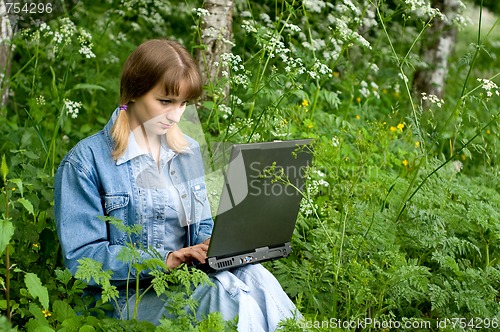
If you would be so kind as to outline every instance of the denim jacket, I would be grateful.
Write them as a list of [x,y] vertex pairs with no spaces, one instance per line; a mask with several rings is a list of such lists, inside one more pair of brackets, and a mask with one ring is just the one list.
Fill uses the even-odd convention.
[[[126,226],[134,226],[137,222],[139,189],[132,178],[132,166],[130,160],[121,163],[112,159],[113,142],[111,136],[111,129],[119,110],[115,110],[112,117],[103,130],[79,142],[65,157],[59,166],[55,180],[55,213],[57,230],[65,263],[72,273],[76,272],[79,260],[86,257],[102,262],[102,270],[112,270],[112,281],[116,284],[121,284],[130,277],[135,279],[136,273],[133,267],[129,276],[129,264],[118,259],[119,253],[129,239],[124,231],[104,221],[101,217],[106,216],[118,218]],[[186,247],[201,243],[210,237],[213,226],[204,177],[203,163],[198,143],[186,136],[190,147],[186,153],[175,154],[170,163],[170,178],[179,195],[187,220]],[[143,227],[143,231],[132,238],[134,244],[142,244],[138,246],[141,259],[151,258],[150,251],[139,248],[154,248],[165,260],[169,252],[161,247],[162,240],[153,227]],[[146,277],[148,273],[143,273],[140,277]]]

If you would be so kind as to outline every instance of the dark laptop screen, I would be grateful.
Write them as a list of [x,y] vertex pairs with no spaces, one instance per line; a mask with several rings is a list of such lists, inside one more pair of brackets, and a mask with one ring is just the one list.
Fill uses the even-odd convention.
[[245,252],[267,246],[271,247],[278,246],[290,241],[293,233],[302,195],[297,189],[304,191],[304,178],[312,159],[311,140],[303,140],[285,141],[234,145],[231,154],[231,161],[228,166],[225,176],[225,180],[208,255],[213,256],[226,256]]

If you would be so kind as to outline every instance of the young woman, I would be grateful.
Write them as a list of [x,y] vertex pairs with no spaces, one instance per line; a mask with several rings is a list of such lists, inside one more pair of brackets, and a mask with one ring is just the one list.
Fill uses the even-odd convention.
[[[169,270],[193,261],[204,262],[213,225],[204,180],[204,171],[198,143],[181,133],[177,125],[186,107],[186,103],[199,97],[202,91],[202,81],[196,63],[186,50],[177,43],[167,40],[148,40],[134,50],[125,63],[121,77],[120,94],[121,106],[114,111],[109,122],[100,132],[81,141],[68,153],[59,166],[55,186],[55,210],[58,233],[66,266],[75,274],[79,260],[88,257],[100,261],[104,270],[111,270],[113,284],[123,288],[128,278],[135,278],[135,271],[129,276],[129,265],[116,257],[129,239],[127,235],[117,227],[102,221],[102,216],[116,217],[126,225],[141,225],[141,233],[132,238],[139,248],[153,248],[162,255]],[[260,265],[251,265],[210,275],[215,286],[199,286],[193,296],[200,302],[196,314],[200,319],[209,312],[219,311],[227,321],[238,315],[238,330],[243,331],[273,331],[281,319],[295,316],[297,310],[272,274]],[[165,300],[151,291],[141,299],[138,309],[138,318],[158,324],[161,317],[166,314]],[[134,306],[136,295],[131,294],[129,298],[121,297],[120,306]],[[139,250],[142,259],[149,258],[148,250]],[[151,277],[143,271],[140,277],[147,281]]]

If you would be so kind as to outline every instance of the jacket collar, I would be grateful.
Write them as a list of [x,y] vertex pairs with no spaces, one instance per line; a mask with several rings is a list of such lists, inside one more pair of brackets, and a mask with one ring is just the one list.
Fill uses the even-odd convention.
[[[139,156],[143,155],[147,155],[149,153],[140,148],[135,139],[134,134],[130,131],[129,138],[127,148],[123,154],[116,160],[116,165],[120,165],[129,161]],[[178,153],[174,152],[166,143],[165,137],[161,138],[160,162],[163,166],[165,164],[177,155]]]
[[105,140],[111,152],[113,151],[114,145],[111,135],[111,130],[115,121],[118,115],[119,109],[120,108],[116,108],[112,114],[111,118],[110,119],[103,129]]
[[[142,150],[138,145],[131,131],[130,133],[127,148],[122,156],[119,157],[116,162],[116,165],[120,165],[129,161],[141,155],[149,153]],[[117,107],[112,114],[110,119],[104,128],[105,139],[111,151],[113,151],[114,143],[111,135],[111,131],[120,111]],[[178,153],[174,152],[168,145],[164,137],[162,137],[160,156],[162,163],[166,162],[175,157]],[[192,154],[190,147],[187,152]]]

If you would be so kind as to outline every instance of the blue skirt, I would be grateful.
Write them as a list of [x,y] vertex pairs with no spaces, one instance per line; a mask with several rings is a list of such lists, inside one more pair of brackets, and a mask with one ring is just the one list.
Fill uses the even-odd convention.
[[[210,274],[210,278],[215,286],[201,285],[194,292],[193,297],[199,304],[196,310],[196,319],[201,320],[211,312],[220,312],[225,320],[231,320],[238,316],[237,331],[275,331],[280,321],[289,318],[300,319],[301,315],[273,275],[259,263],[231,270]],[[165,296],[159,296],[151,289],[142,297],[137,310],[137,320],[145,320],[159,326],[161,317],[174,318],[167,311],[165,307],[168,300]],[[135,295],[133,295],[123,303],[122,312],[125,312],[127,304],[130,312],[134,312]],[[118,311],[114,315],[118,319]]]

